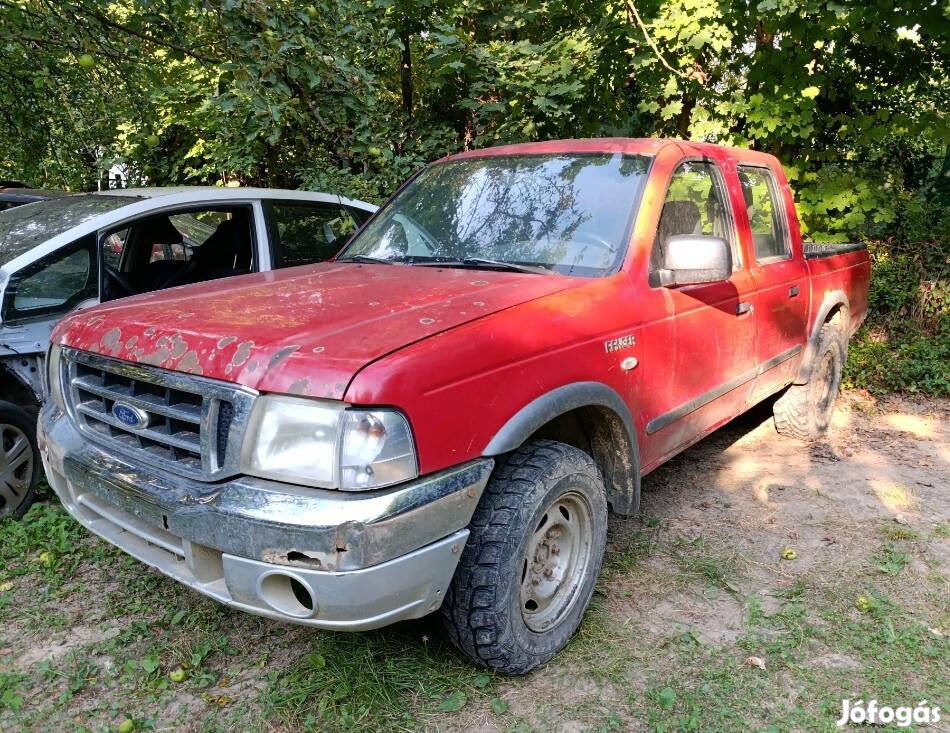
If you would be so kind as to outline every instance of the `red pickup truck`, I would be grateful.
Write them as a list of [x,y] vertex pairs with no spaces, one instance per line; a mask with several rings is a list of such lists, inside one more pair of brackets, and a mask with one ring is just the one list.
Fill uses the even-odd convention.
[[604,552],[608,506],[622,515],[638,512],[641,476],[758,402],[774,395],[775,428],[791,438],[815,439],[829,424],[849,338],[866,314],[870,259],[861,245],[803,245],[790,189],[777,159],[762,153],[673,140],[605,139],[526,144],[463,153],[429,165],[404,185],[331,262],[162,291],[76,313],[61,322],[54,334],[39,442],[49,481],[75,519],[113,544],[200,592],[238,609],[325,629],[364,630],[441,610],[450,638],[471,660],[511,673],[524,673],[552,657],[575,631],[590,600]]

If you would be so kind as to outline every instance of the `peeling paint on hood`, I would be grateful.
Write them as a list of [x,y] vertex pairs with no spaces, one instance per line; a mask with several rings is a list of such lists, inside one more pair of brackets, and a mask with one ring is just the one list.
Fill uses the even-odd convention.
[[133,297],[75,313],[59,323],[52,337],[56,343],[125,360],[237,383],[262,391],[341,399],[351,379],[365,365],[410,344],[486,315],[587,282],[582,278],[475,270],[331,262],[198,284]]

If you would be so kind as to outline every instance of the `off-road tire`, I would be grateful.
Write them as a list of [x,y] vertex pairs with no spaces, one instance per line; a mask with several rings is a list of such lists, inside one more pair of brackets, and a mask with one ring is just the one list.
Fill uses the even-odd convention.
[[[9,517],[21,519],[36,498],[36,487],[43,470],[37,445],[36,430],[36,420],[28,413],[13,403],[0,400],[0,518]],[[32,456],[31,469],[24,474],[25,464],[16,469],[17,478],[23,478],[24,484],[13,487],[5,483],[4,478],[9,471],[8,460],[6,454],[11,437],[18,432],[27,439]]]
[[[567,643],[580,624],[592,595],[606,545],[607,507],[604,479],[591,457],[577,448],[548,439],[529,442],[500,461],[487,485],[469,527],[471,532],[442,607],[443,621],[450,639],[473,662],[510,674],[524,674],[552,658]],[[533,546],[532,558],[538,558],[538,537],[551,535],[550,529],[541,534],[543,520],[564,502],[575,501],[578,509],[572,521],[589,525],[589,541],[571,547],[587,547],[576,566],[562,611],[544,622],[550,625],[539,631],[529,627],[522,609],[522,587],[529,567],[528,550]],[[566,515],[549,520],[552,528],[558,523],[570,525]],[[548,551],[560,559],[561,550],[543,547]],[[573,529],[564,529],[569,538]],[[532,572],[540,566],[531,564]]]
[[820,332],[813,369],[809,381],[800,385],[792,385],[774,402],[773,411],[775,429],[779,434],[805,441],[812,441],[820,437],[828,428],[834,411],[835,400],[839,390],[847,349],[847,342],[839,327],[833,321],[823,324]]

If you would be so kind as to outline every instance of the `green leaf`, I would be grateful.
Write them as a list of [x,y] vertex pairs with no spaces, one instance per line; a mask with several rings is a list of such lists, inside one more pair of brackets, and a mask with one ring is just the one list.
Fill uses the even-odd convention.
[[445,698],[435,710],[439,712],[455,712],[461,710],[465,705],[467,701],[467,698],[464,692],[459,691],[455,691]]
[[812,86],[801,90],[801,96],[810,99],[814,99],[820,93],[820,88],[816,86]]
[[507,701],[499,697],[494,697],[491,701],[490,705],[492,710],[495,714],[500,715],[504,714],[508,709],[508,705]]
[[658,702],[661,708],[665,710],[669,710],[673,708],[677,697],[675,692],[671,687],[667,687],[660,691],[657,697]]
[[473,683],[476,688],[484,688],[491,682],[491,678],[488,674],[483,674],[476,677]]
[[160,664],[158,656],[154,655],[149,655],[141,659],[140,664],[142,668],[146,673],[150,674],[154,672],[159,668]]

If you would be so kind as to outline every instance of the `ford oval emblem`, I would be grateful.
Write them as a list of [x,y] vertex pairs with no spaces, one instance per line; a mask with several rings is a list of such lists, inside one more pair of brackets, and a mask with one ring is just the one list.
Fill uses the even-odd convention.
[[133,429],[141,429],[147,427],[149,420],[149,415],[144,410],[122,402],[116,402],[113,406],[111,412],[112,416],[121,423],[126,426]]

